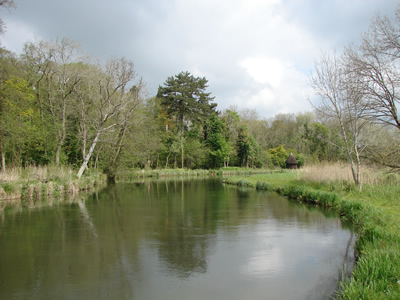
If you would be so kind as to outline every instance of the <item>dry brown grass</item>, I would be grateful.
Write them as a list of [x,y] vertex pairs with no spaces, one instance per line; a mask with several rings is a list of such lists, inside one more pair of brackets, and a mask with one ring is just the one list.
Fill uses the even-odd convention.
[[74,178],[75,174],[71,169],[63,167],[47,166],[32,166],[24,168],[12,168],[8,169],[4,172],[0,172],[0,182],[6,183],[11,182],[21,182],[39,181],[43,182],[52,180],[56,179],[66,181],[70,181]]
[[0,172],[0,182],[15,182],[20,180],[21,176],[21,169],[19,168],[13,168],[11,169],[6,169],[6,171],[4,172]]
[[[328,183],[349,182],[353,182],[353,179],[350,164],[343,163],[337,162],[339,163],[324,163],[305,166],[301,169],[301,178],[305,180],[323,183]],[[382,179],[382,171],[376,168],[362,166],[360,171],[361,179],[362,184],[377,184],[381,183]]]

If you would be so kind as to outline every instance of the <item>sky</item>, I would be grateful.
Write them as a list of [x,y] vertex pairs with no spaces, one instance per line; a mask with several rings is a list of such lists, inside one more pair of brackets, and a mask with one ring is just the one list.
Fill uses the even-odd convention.
[[48,41],[66,38],[79,42],[84,52],[104,61],[110,58],[124,57],[134,62],[136,72],[146,84],[149,97],[155,96],[158,88],[169,77],[186,70],[196,77],[205,77],[208,81],[208,89],[220,111],[235,106],[239,109],[252,109],[257,111],[260,119],[270,118],[280,113],[299,113],[313,110],[307,99],[313,97],[309,82],[315,64],[322,52],[341,51],[350,43],[358,43],[363,32],[367,31],[372,18],[378,13],[392,18],[400,1],[390,0],[112,0],[15,0],[16,9],[1,9],[0,16],[6,23],[6,33],[0,37],[1,46],[16,53],[21,53],[24,43],[44,40]]

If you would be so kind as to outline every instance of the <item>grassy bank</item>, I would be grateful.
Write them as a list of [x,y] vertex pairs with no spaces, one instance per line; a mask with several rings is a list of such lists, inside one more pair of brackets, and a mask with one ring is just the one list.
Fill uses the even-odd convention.
[[116,178],[118,182],[125,181],[133,181],[139,178],[150,178],[173,177],[180,177],[203,176],[217,176],[240,175],[263,174],[267,172],[269,173],[274,172],[282,172],[278,170],[252,169],[246,168],[229,167],[227,168],[223,168],[216,170],[207,170],[199,169],[195,170],[187,169],[141,169],[127,170],[118,172]]
[[105,181],[105,176],[94,170],[89,170],[80,180],[76,176],[76,172],[69,168],[50,166],[45,167],[38,167],[16,168],[10,169],[0,174],[0,200],[6,199],[39,198],[42,196],[56,196],[67,193],[70,194],[74,194],[80,191],[89,189],[99,183]]
[[252,187],[263,190],[274,191],[299,201],[307,202],[324,206],[335,210],[340,217],[353,223],[358,236],[356,247],[357,262],[350,280],[343,281],[337,299],[400,299],[400,179],[399,175],[385,173],[378,170],[364,169],[362,173],[364,183],[361,191],[352,184],[350,174],[346,165],[326,165],[306,168],[296,171],[288,171],[284,173],[256,175],[252,176],[238,176],[224,179],[226,183]]

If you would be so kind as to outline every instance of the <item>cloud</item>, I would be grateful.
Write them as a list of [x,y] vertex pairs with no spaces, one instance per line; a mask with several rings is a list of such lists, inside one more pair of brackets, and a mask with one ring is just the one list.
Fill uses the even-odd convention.
[[33,41],[41,39],[40,36],[35,34],[28,25],[22,22],[19,22],[12,20],[7,22],[6,35],[6,39],[1,39],[1,44],[10,50],[19,53],[23,50],[23,44],[29,40]]
[[246,101],[248,107],[268,114],[287,113],[306,111],[311,109],[307,101],[305,101],[306,91],[309,89],[308,84],[308,77],[289,62],[284,62],[277,59],[270,59],[266,57],[253,57],[243,60],[240,65],[244,68],[253,81],[254,86],[259,88],[252,88],[253,92],[249,92]]

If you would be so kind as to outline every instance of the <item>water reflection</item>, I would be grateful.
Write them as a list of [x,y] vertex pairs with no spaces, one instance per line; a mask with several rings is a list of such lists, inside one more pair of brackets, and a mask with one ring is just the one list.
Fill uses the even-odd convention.
[[170,180],[148,181],[138,184],[117,184],[85,198],[81,197],[67,203],[33,209],[4,210],[0,227],[0,299],[77,299],[208,299],[320,299],[334,291],[339,268],[343,262],[350,231],[343,228],[339,220],[327,217],[326,213],[320,209],[303,206],[272,194],[222,185],[218,180],[199,179],[195,180]]

